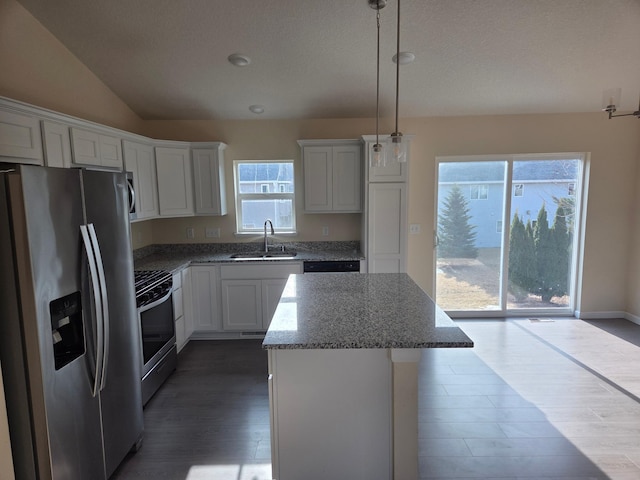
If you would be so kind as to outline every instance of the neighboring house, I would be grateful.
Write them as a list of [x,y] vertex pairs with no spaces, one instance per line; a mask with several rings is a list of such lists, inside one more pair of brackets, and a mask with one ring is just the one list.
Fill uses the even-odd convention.
[[[439,165],[438,196],[438,211],[441,215],[444,202],[453,186],[457,185],[461,188],[465,198],[471,219],[470,223],[476,227],[476,247],[481,248],[500,247],[502,238],[504,199],[504,191],[506,180],[506,163],[501,161],[490,162],[444,162]],[[511,212],[508,216],[509,223],[516,212],[525,224],[529,221],[535,224],[540,208],[544,205],[547,212],[548,224],[552,226],[557,207],[556,199],[564,198],[573,204],[580,165],[580,160],[533,160],[531,161],[515,161],[513,167],[511,201]],[[573,224],[572,218],[567,218],[567,225]]]

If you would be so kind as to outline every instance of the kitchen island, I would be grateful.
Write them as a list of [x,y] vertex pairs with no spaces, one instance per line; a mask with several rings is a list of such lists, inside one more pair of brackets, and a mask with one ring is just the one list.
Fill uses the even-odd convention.
[[418,364],[423,348],[466,348],[474,346],[472,340],[405,274],[340,274],[310,275],[290,275],[262,346],[268,350],[273,478],[277,480],[354,479],[373,479],[414,480],[418,478],[418,406],[417,402]]

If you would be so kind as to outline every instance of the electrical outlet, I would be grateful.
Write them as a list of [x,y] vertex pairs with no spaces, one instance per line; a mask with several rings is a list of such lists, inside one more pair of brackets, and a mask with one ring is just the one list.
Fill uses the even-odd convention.
[[220,230],[219,226],[214,228],[205,228],[205,237],[208,238],[220,238]]
[[323,226],[322,229],[322,236],[328,236],[329,234],[329,227],[327,226]]
[[421,225],[419,224],[411,224],[410,227],[410,233],[413,234],[419,234],[421,231]]
[[194,239],[195,237],[195,232],[193,227],[188,227],[186,230],[186,235],[188,239]]

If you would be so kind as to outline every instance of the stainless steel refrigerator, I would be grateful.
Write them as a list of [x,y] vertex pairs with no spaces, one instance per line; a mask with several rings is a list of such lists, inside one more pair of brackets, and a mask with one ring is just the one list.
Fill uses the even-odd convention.
[[109,478],[126,455],[142,439],[143,423],[140,378],[141,362],[140,339],[135,300],[126,175],[122,173],[0,164],[0,357],[7,407],[12,452],[17,479],[46,479],[89,480]]

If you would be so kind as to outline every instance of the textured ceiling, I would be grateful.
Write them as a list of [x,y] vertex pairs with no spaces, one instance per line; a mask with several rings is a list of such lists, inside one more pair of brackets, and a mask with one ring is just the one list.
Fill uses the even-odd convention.
[[[337,118],[375,116],[375,13],[364,0],[17,0],[143,119]],[[400,106],[401,117],[530,113],[599,112],[604,88],[622,87],[622,108],[636,110],[640,96],[640,0],[401,0],[401,49],[415,52],[415,63],[401,67]],[[395,96],[395,65],[390,61],[395,49],[397,1],[390,0],[382,12],[381,116],[393,116]],[[249,56],[253,62],[243,69],[228,64],[226,56],[237,52]],[[258,117],[247,109],[251,104],[264,104],[266,111]]]

